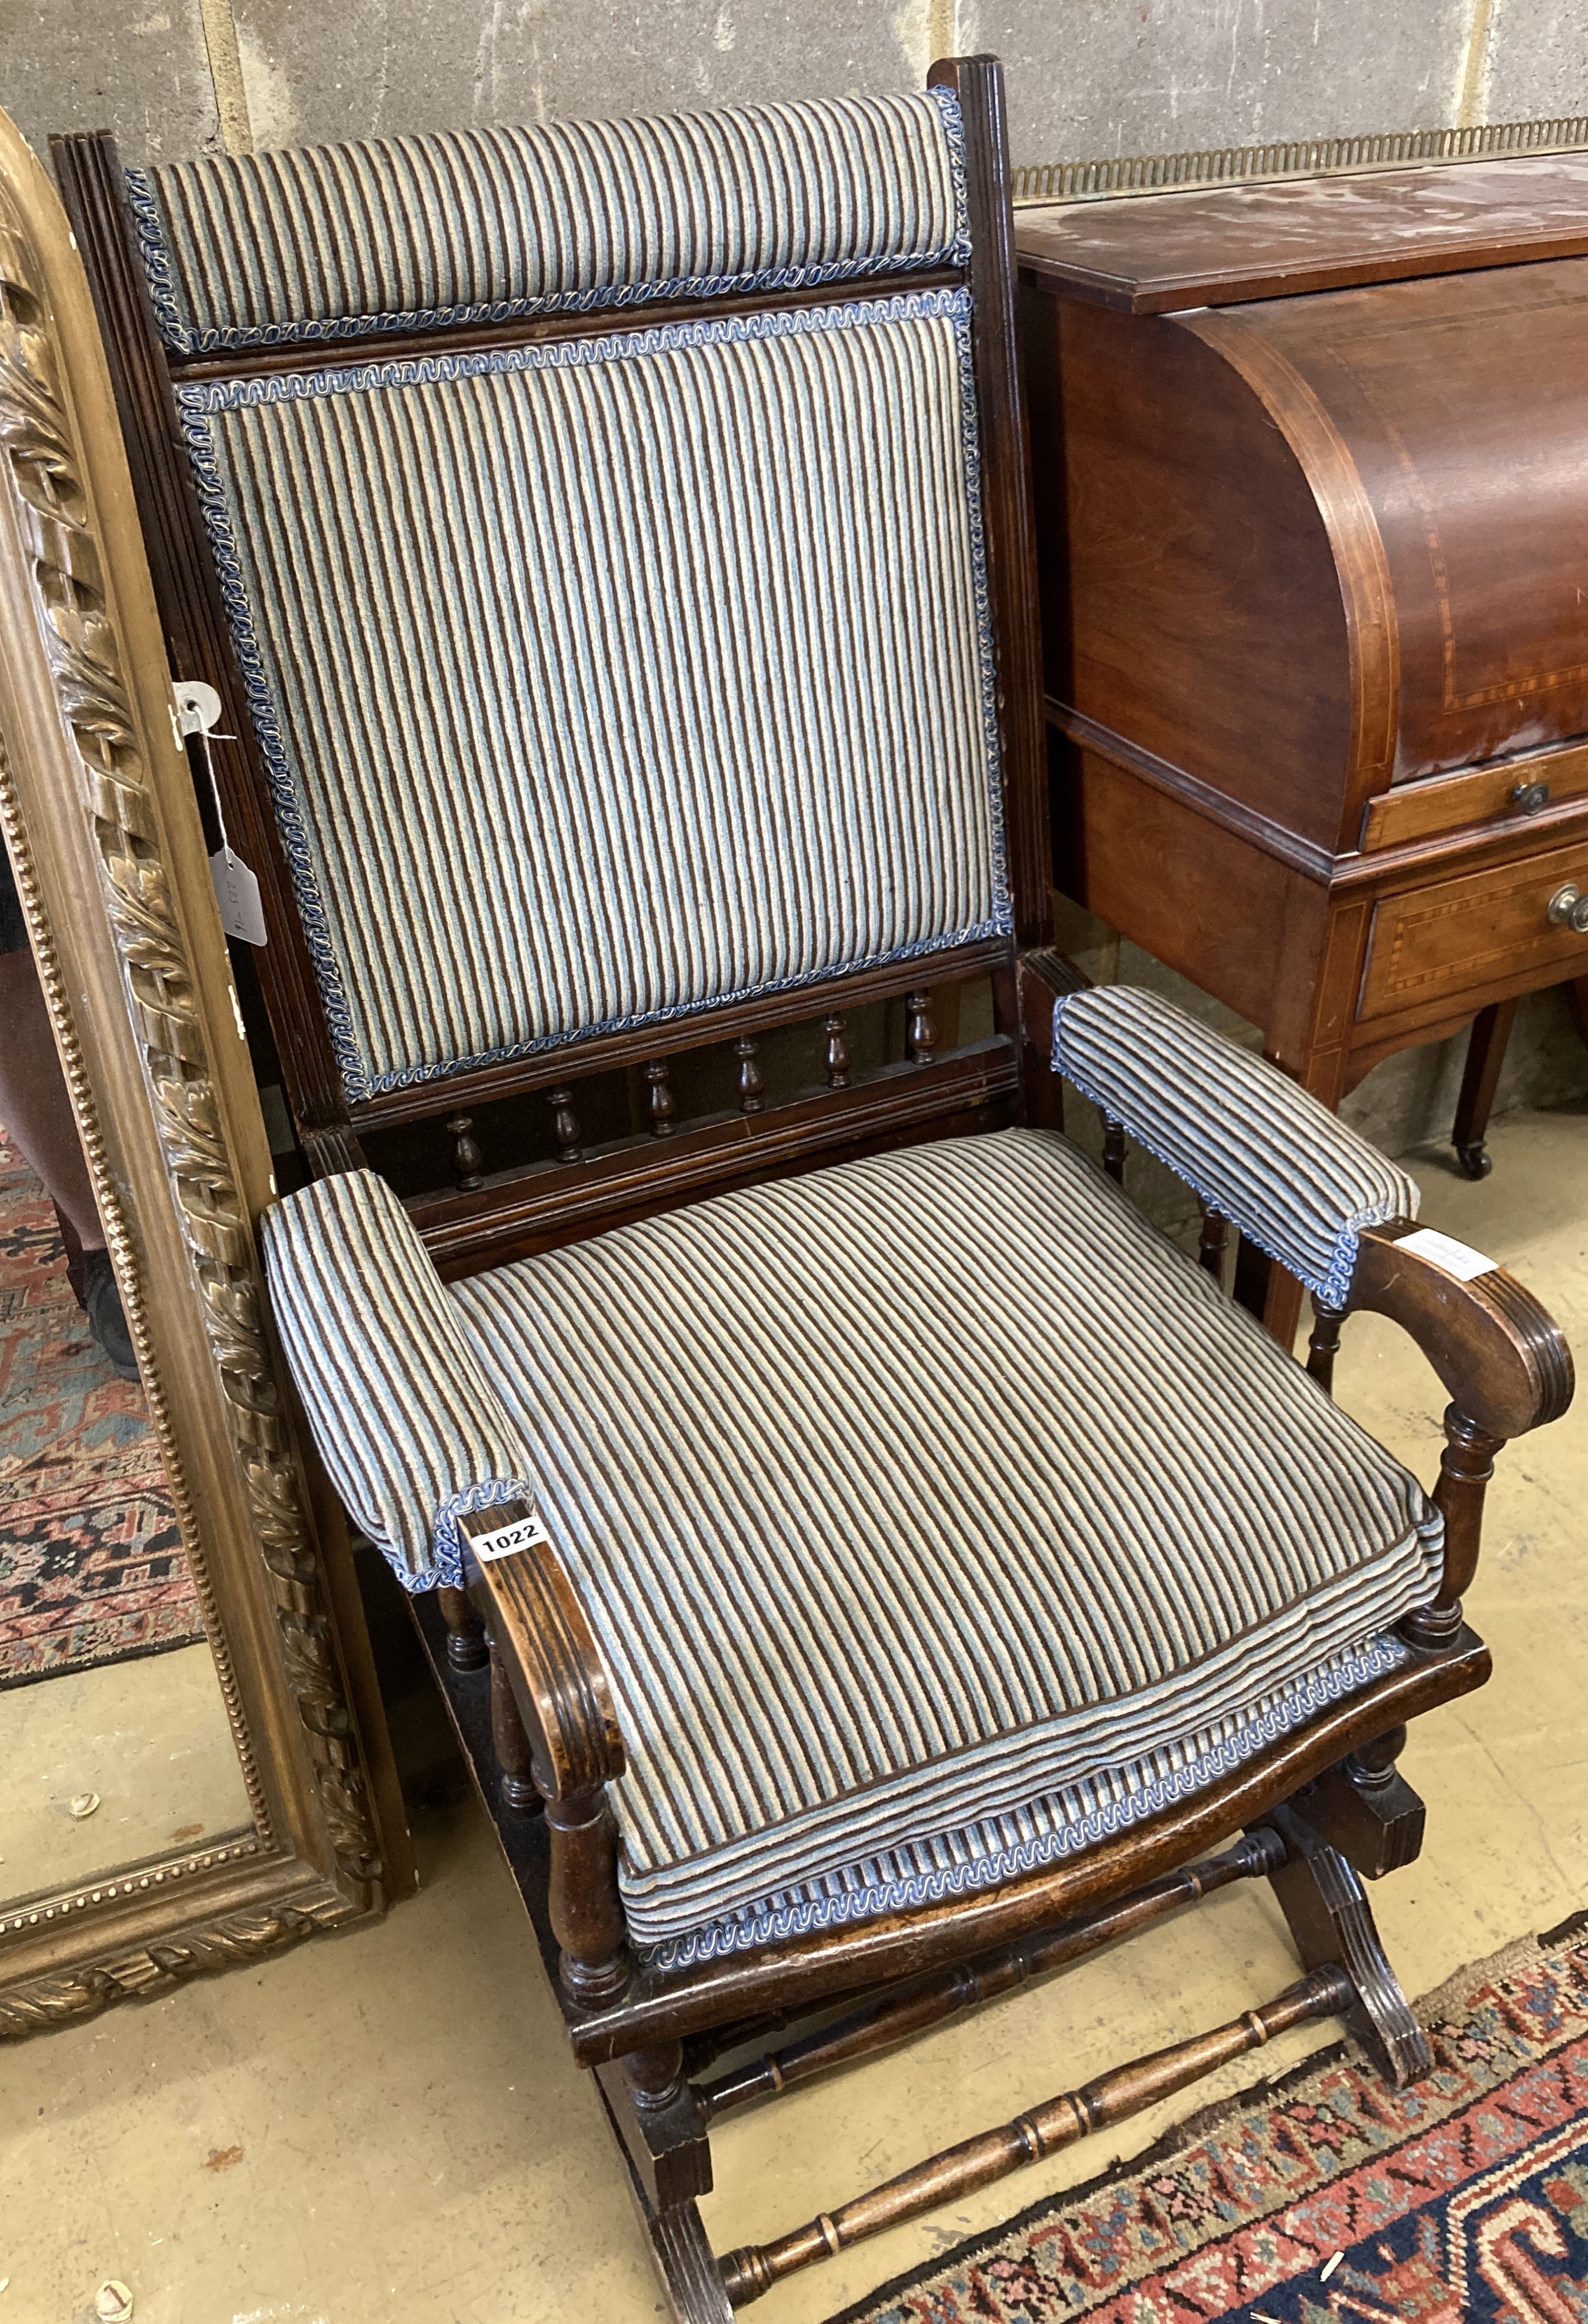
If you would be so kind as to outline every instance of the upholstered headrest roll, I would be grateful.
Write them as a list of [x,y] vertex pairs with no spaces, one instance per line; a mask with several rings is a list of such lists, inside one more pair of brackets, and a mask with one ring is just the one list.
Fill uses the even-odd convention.
[[957,99],[946,89],[919,93],[525,128],[491,128],[288,150],[127,172],[162,335],[179,352],[332,338],[388,328],[500,319],[537,309],[594,309],[650,298],[826,281],[965,260],[967,246]]

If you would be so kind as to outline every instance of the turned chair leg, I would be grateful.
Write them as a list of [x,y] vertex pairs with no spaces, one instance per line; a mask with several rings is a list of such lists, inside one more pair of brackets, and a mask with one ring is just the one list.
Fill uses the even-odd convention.
[[503,1807],[512,1815],[529,1817],[540,1812],[543,1803],[532,1775],[530,1740],[504,1666],[493,1641],[489,1650],[493,1742],[500,1769],[499,1794]]
[[485,1668],[490,1657],[485,1625],[464,1589],[441,1585],[436,1591],[439,1608],[448,1630],[447,1650],[449,1665],[458,1673],[470,1673]]
[[1488,1176],[1492,1166],[1485,1143],[1490,1115],[1519,1003],[1515,999],[1489,1006],[1479,1012],[1473,1023],[1452,1138],[1460,1167],[1468,1177],[1476,1180]]

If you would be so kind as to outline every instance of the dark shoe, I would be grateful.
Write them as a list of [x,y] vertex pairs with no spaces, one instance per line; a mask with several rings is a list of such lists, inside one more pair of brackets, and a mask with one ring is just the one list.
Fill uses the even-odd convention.
[[102,1249],[85,1252],[83,1259],[83,1302],[92,1336],[119,1376],[127,1379],[139,1378],[137,1364],[108,1250]]

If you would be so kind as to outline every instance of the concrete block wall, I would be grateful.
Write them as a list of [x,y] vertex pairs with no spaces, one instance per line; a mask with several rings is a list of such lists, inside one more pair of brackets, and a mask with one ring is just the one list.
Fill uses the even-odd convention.
[[[1588,113],[1588,0],[0,0],[0,99],[42,152],[50,131],[112,127],[130,161],[488,123],[917,86],[934,55],[985,49],[1002,55],[1008,70],[1013,158],[1020,164]],[[1447,1130],[1462,1064],[1460,1041],[1390,1059],[1348,1100],[1346,1111],[1381,1142],[1399,1151]],[[1517,1026],[1499,1104],[1561,1102],[1588,1091],[1588,1056],[1557,993],[1527,1003]],[[1213,1006],[1096,922],[1075,922],[1066,940],[1094,974],[1155,982],[1199,1010]]]
[[489,122],[890,88],[919,83],[934,54],[993,50],[1009,67],[1013,157],[1019,164],[1588,112],[1588,6],[1583,0],[6,0],[0,7],[0,99],[41,149],[50,130],[114,127],[128,160],[175,161],[224,145],[235,150]]

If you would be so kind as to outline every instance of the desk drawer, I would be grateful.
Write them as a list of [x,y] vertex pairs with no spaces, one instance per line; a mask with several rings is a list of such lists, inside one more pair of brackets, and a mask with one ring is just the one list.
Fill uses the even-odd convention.
[[1588,973],[1588,936],[1548,920],[1550,899],[1569,881],[1588,890],[1588,837],[1568,846],[1385,898],[1375,908],[1358,1016],[1360,1021],[1396,1014],[1535,975],[1538,985]]

